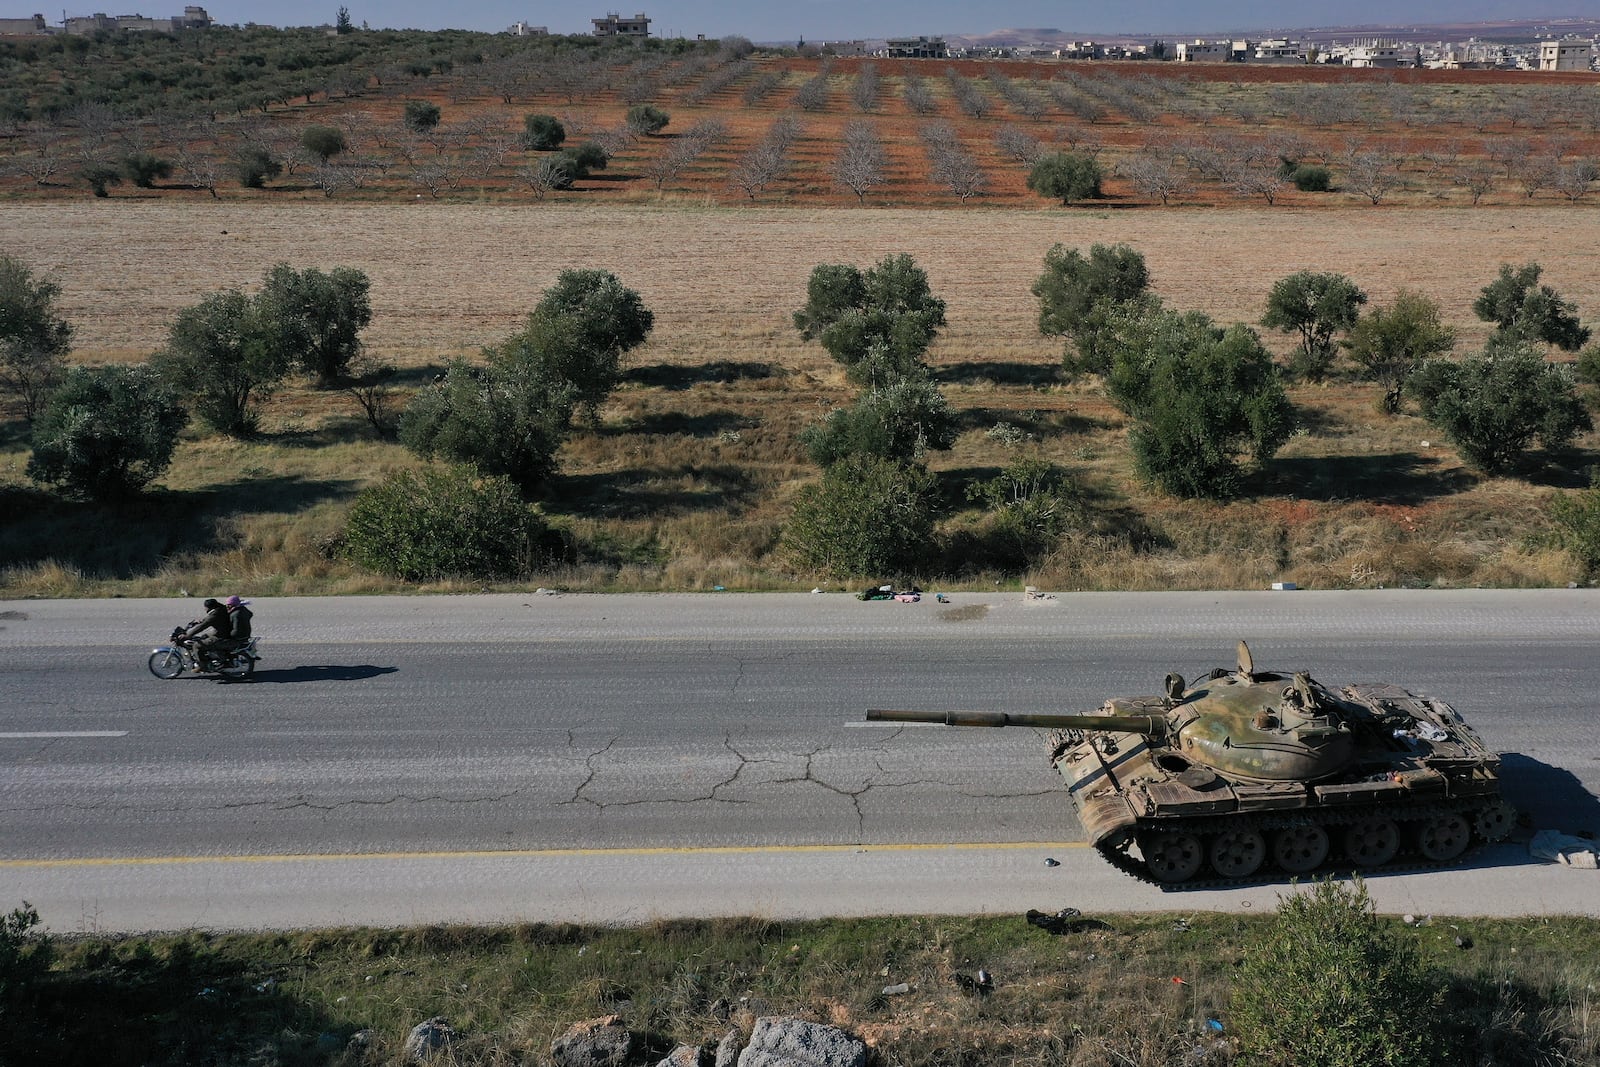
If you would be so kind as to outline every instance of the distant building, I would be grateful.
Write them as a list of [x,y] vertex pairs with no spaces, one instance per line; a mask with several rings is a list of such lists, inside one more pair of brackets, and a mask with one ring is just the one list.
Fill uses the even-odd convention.
[[940,59],[949,57],[948,45],[942,37],[919,36],[914,38],[890,38],[886,40],[884,48],[880,54],[886,58],[933,58]]
[[187,6],[183,15],[163,18],[146,17],[141,14],[110,16],[100,12],[89,16],[67,17],[63,24],[64,32],[71,34],[87,34],[102,30],[118,30],[132,32],[173,32],[188,29],[201,29],[209,27],[213,21],[204,8],[197,6]]
[[1544,41],[1539,46],[1538,70],[1545,71],[1589,70],[1594,53],[1593,42],[1576,40]]
[[524,21],[518,21],[505,31],[508,35],[523,37],[542,37],[549,36],[549,29],[545,26],[533,26]]
[[617,37],[646,38],[650,37],[649,26],[651,21],[642,11],[631,18],[622,18],[618,13],[610,12],[603,18],[592,19],[594,28],[593,35],[597,37]]
[[1100,47],[1094,41],[1073,41],[1062,45],[1054,50],[1053,58],[1068,60],[1091,60],[1100,57]]
[[1415,66],[1418,56],[1418,49],[1414,46],[1401,45],[1393,42],[1376,42],[1352,46],[1345,54],[1345,62],[1348,66],[1362,68],[1394,68]]
[[1266,64],[1285,64],[1290,65],[1305,64],[1307,60],[1307,52],[1305,46],[1299,42],[1284,40],[1269,40],[1258,42],[1249,56],[1248,62]]
[[1232,59],[1233,51],[1232,42],[1203,41],[1198,39],[1191,43],[1177,43],[1176,48],[1176,59],[1180,62],[1227,62]]
[[7,35],[46,35],[53,32],[42,14],[35,14],[30,18],[0,18],[0,36]]

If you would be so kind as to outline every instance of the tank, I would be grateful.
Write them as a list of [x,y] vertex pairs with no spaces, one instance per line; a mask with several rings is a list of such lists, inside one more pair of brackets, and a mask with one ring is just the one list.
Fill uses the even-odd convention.
[[1179,674],[1167,674],[1161,696],[1113,698],[1096,712],[1079,714],[1014,714],[997,712],[868,710],[867,719],[974,727],[1026,726],[1047,729],[1050,762],[1059,773],[1089,840],[1110,862],[1130,874],[1168,887],[1225,885],[1300,876],[1320,870],[1376,869],[1398,865],[1447,865],[1458,861],[1476,845],[1506,838],[1516,816],[1500,795],[1499,758],[1448,703],[1388,683],[1363,683],[1330,690],[1306,673],[1256,670],[1247,643],[1239,641],[1235,669],[1218,668],[1192,686]]

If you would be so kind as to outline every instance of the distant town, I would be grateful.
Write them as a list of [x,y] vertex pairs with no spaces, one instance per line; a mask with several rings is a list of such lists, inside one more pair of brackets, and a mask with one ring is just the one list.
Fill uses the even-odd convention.
[[[1367,68],[1496,69],[1507,70],[1600,71],[1600,33],[1565,33],[1538,40],[1472,35],[1459,40],[1419,40],[1369,34],[1340,39],[1257,38],[1238,36],[1133,42],[1124,37],[1108,40],[1060,40],[1057,31],[1038,31],[1038,40],[1024,41],[1027,31],[1010,31],[1011,41],[924,35],[875,39],[796,41],[789,47],[823,54],[904,59],[961,59],[1105,60],[1296,65],[1320,64]],[[182,15],[154,18],[138,14],[66,16],[54,23],[37,13],[27,18],[0,17],[0,37],[103,32],[178,32],[204,30],[214,23],[203,7],[186,6]],[[643,39],[652,37],[651,20],[644,11],[627,18],[614,11],[592,19],[592,36]],[[549,36],[549,28],[518,21],[502,32],[515,36]]]

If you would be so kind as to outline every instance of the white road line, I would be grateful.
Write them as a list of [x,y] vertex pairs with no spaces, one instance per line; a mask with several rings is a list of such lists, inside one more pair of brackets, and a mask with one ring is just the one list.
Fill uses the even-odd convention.
[[128,731],[101,730],[97,731],[44,731],[22,732],[0,732],[0,739],[68,738],[85,737],[120,737],[127,736]]

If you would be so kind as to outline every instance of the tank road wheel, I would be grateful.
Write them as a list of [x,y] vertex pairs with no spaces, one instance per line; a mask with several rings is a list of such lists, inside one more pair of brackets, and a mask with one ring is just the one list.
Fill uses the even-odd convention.
[[1177,883],[1189,880],[1199,871],[1204,861],[1205,851],[1195,834],[1168,832],[1146,834],[1140,840],[1140,847],[1148,868],[1155,879],[1164,883]]
[[1497,842],[1503,840],[1510,834],[1516,820],[1516,812],[1510,805],[1502,801],[1495,804],[1478,813],[1474,822],[1474,829],[1480,837],[1489,842]]
[[1439,816],[1420,825],[1417,845],[1424,856],[1435,862],[1446,862],[1454,859],[1466,851],[1471,839],[1471,830],[1464,816],[1453,813]]
[[1253,830],[1234,830],[1220,833],[1212,841],[1209,851],[1210,866],[1218,875],[1228,878],[1243,878],[1255,873],[1262,865],[1266,856],[1266,844],[1262,834]]
[[1347,828],[1342,835],[1342,843],[1345,856],[1359,867],[1378,867],[1391,861],[1398,851],[1400,843],[1400,832],[1393,820],[1378,818],[1359,822]]
[[1292,874],[1306,873],[1320,866],[1327,858],[1329,851],[1329,838],[1322,826],[1306,823],[1281,829],[1272,836],[1271,849],[1273,861],[1281,869]]

